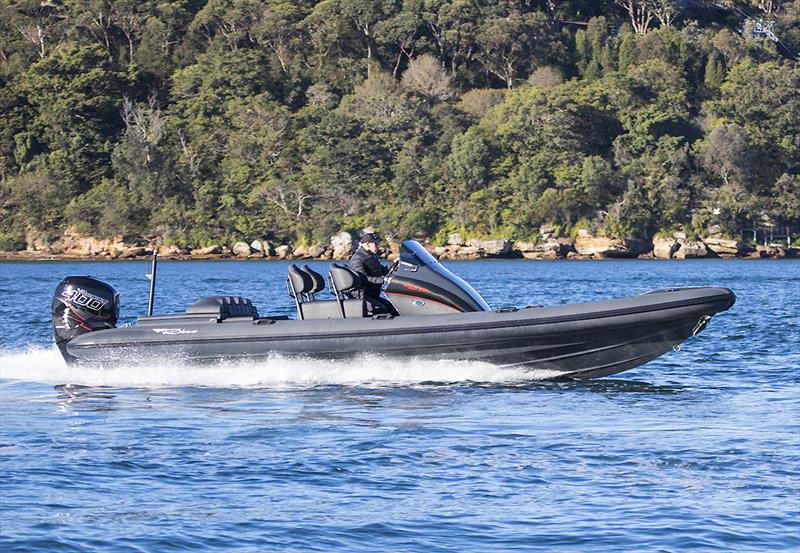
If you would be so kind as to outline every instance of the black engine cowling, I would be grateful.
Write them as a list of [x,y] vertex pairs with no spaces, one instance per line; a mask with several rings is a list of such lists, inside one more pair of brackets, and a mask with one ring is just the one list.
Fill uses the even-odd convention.
[[400,250],[400,259],[393,269],[387,281],[384,292],[399,315],[432,315],[484,311],[491,311],[491,307],[486,302],[470,285],[443,266],[416,241],[408,240],[402,243]]
[[115,288],[103,282],[93,278],[84,276],[71,276],[64,279],[57,287],[54,295],[51,309],[54,335],[56,343],[66,360],[70,361],[71,357],[66,350],[66,344],[76,336],[93,331],[115,327],[119,314],[119,295]]

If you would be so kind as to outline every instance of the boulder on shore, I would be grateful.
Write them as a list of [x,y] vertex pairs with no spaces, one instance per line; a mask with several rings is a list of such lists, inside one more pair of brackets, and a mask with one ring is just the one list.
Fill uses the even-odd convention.
[[447,245],[458,246],[463,246],[467,244],[463,237],[460,233],[453,233],[448,236]]
[[146,255],[152,251],[142,247],[130,247],[122,250],[118,257],[124,259],[132,258],[140,256]]
[[670,237],[664,237],[656,236],[653,241],[653,254],[656,259],[671,259],[680,247],[680,245],[677,239]]
[[[507,257],[512,251],[512,246],[511,242],[505,239],[486,239],[488,240],[470,239],[467,244],[467,248],[477,248],[482,255],[488,257]],[[463,247],[459,249],[459,255],[465,248]]]
[[274,251],[270,243],[264,240],[256,239],[251,242],[250,248],[253,253],[259,254],[264,257],[268,257],[274,254]]
[[252,252],[250,245],[245,242],[237,242],[233,247],[233,253],[238,257],[248,257]]
[[463,259],[461,260],[479,259],[483,257],[483,253],[479,247],[475,246],[463,246],[454,251],[454,253],[451,259]]
[[702,241],[691,241],[680,239],[678,241],[678,249],[674,252],[673,257],[675,259],[682,259],[703,258],[708,256],[709,254],[707,247]]
[[[191,252],[189,249],[185,247],[177,245],[161,245],[157,248],[160,256],[171,257],[177,257],[187,255]],[[113,251],[112,254],[113,257]]]
[[347,259],[351,256],[354,246],[352,235],[348,232],[343,232],[331,237],[330,243],[332,251],[332,259]]
[[488,240],[470,240],[467,245],[477,247],[488,257],[507,257],[512,251],[512,245],[510,241],[505,239],[492,239]]
[[532,242],[518,241],[513,243],[512,248],[517,251],[522,252],[520,253],[532,252],[536,251],[537,244]]
[[642,253],[649,251],[652,247],[651,241],[635,238],[631,239],[600,237],[596,237],[589,234],[585,230],[581,230],[576,238],[574,242],[574,247],[578,254],[586,256],[590,256],[598,258],[615,257],[635,257]]
[[720,238],[708,237],[704,241],[709,250],[721,257],[729,257],[744,256],[754,252],[755,250],[750,246],[741,242],[734,240]]
[[275,252],[276,256],[280,259],[287,259],[291,252],[292,248],[288,245],[281,245],[275,248]]
[[308,246],[300,245],[293,249],[291,253],[291,257],[297,259],[307,259],[310,257],[309,250]]
[[195,249],[192,250],[191,255],[195,256],[216,255],[223,253],[223,248],[219,245],[212,245],[207,247]]
[[314,244],[307,248],[307,255],[313,258],[318,258],[322,257],[325,252],[325,247],[320,244]]
[[570,239],[566,238],[551,238],[535,244],[527,243],[516,243],[514,248],[521,252],[522,256],[526,259],[557,259],[566,257],[568,253],[572,251],[572,243]]

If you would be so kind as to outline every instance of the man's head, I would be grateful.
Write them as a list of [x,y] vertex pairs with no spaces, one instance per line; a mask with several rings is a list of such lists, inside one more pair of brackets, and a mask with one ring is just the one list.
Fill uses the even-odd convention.
[[360,245],[372,253],[377,253],[378,249],[378,240],[377,236],[373,233],[364,233],[360,240]]

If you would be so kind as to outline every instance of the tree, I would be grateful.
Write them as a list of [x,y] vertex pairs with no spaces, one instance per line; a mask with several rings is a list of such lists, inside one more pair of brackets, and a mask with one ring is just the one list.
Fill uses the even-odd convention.
[[647,32],[655,16],[653,9],[656,6],[654,0],[615,0],[615,3],[621,7],[627,12],[631,24],[635,33],[643,35]]
[[470,1],[462,2],[450,0],[426,0],[422,17],[439,52],[439,58],[450,68],[450,75],[452,79],[457,79],[459,66],[471,59],[475,49],[475,37],[481,13],[475,3]]
[[280,0],[281,1],[265,3],[256,13],[254,25],[250,36],[256,44],[268,47],[274,54],[283,72],[287,75],[291,75],[290,64],[293,56],[292,47],[299,33],[298,25],[307,14],[302,7],[295,2]]
[[453,91],[448,74],[435,57],[425,54],[417,58],[410,60],[408,69],[403,73],[402,82],[407,89],[418,93],[434,101],[443,101],[453,97]]
[[392,17],[378,22],[376,26],[377,42],[387,51],[387,59],[391,59],[390,56],[394,57],[394,64],[392,72],[392,77],[397,78],[403,59],[411,60],[415,55],[417,45],[421,38],[424,23],[422,19],[422,0],[404,0],[402,9]]
[[651,10],[655,17],[663,27],[671,27],[679,16],[680,10],[680,6],[676,0],[653,0]]
[[725,185],[730,185],[732,179],[740,184],[745,184],[752,163],[749,159],[749,148],[744,130],[736,124],[725,124],[714,127],[700,147],[701,163],[705,168],[721,178]]
[[478,49],[478,58],[486,70],[503,81],[508,89],[512,88],[515,82],[522,76],[526,76],[551,54],[555,41],[550,29],[550,25],[543,13],[515,13],[503,18],[496,17],[488,20],[481,29],[476,38]]
[[713,90],[718,90],[724,81],[725,77],[725,69],[722,61],[718,55],[715,52],[709,55],[705,68],[704,77],[704,82],[707,87]]
[[740,129],[748,144],[747,148],[752,159],[759,160],[748,172],[753,192],[769,195],[776,181],[783,173],[796,174],[800,171],[800,124],[798,116],[800,112],[800,100],[796,92],[800,87],[800,68],[794,63],[779,64],[772,62],[757,64],[750,61],[745,61],[729,69],[727,77],[720,90],[720,96],[705,103],[704,110],[714,119],[715,125],[736,124]]
[[394,12],[394,3],[390,0],[337,0],[337,11],[355,27],[363,39],[366,50],[367,78],[371,76],[371,70],[373,54],[373,47],[376,40],[376,27],[379,22]]
[[123,125],[119,110],[127,83],[125,77],[112,69],[104,50],[98,46],[82,46],[67,44],[30,67],[19,83],[19,90],[24,93],[35,114],[26,134],[18,137],[18,158],[22,164],[32,163],[36,156],[45,156],[48,173],[61,180],[67,190],[78,191],[86,190],[108,172],[112,145]]
[[241,47],[248,38],[248,30],[252,25],[254,15],[258,8],[259,0],[209,0],[206,4],[195,16],[189,28],[200,33],[210,42],[220,41],[228,49],[233,51]]
[[9,14],[12,18],[12,25],[26,41],[34,45],[36,53],[40,59],[44,58],[49,51],[48,47],[50,43],[58,44],[58,40],[55,35],[59,35],[67,16],[60,3],[47,1],[33,0],[9,0],[10,9]]

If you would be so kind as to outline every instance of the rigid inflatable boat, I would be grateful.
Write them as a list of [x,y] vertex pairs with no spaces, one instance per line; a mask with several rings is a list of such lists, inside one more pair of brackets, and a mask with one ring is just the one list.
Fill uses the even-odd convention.
[[152,316],[152,291],[155,269],[154,257],[149,315],[128,326],[115,327],[119,312],[119,295],[112,286],[90,277],[68,277],[57,286],[52,307],[55,340],[67,362],[109,365],[169,358],[191,363],[222,360],[261,359],[276,355],[331,359],[348,358],[370,353],[388,357],[475,360],[502,366],[538,369],[555,379],[566,378],[583,379],[606,376],[636,367],[656,358],[702,330],[713,315],[731,308],[736,296],[727,288],[711,287],[673,288],[620,299],[567,305],[493,308],[466,282],[444,267],[417,242],[406,240],[384,283],[383,296],[377,300],[358,298],[362,279],[343,264],[331,264],[329,281],[334,300],[320,300],[314,296],[325,288],[325,278],[308,267],[290,266],[286,286],[298,312],[296,318],[262,315],[248,298],[229,296],[202,297],[181,313]]

